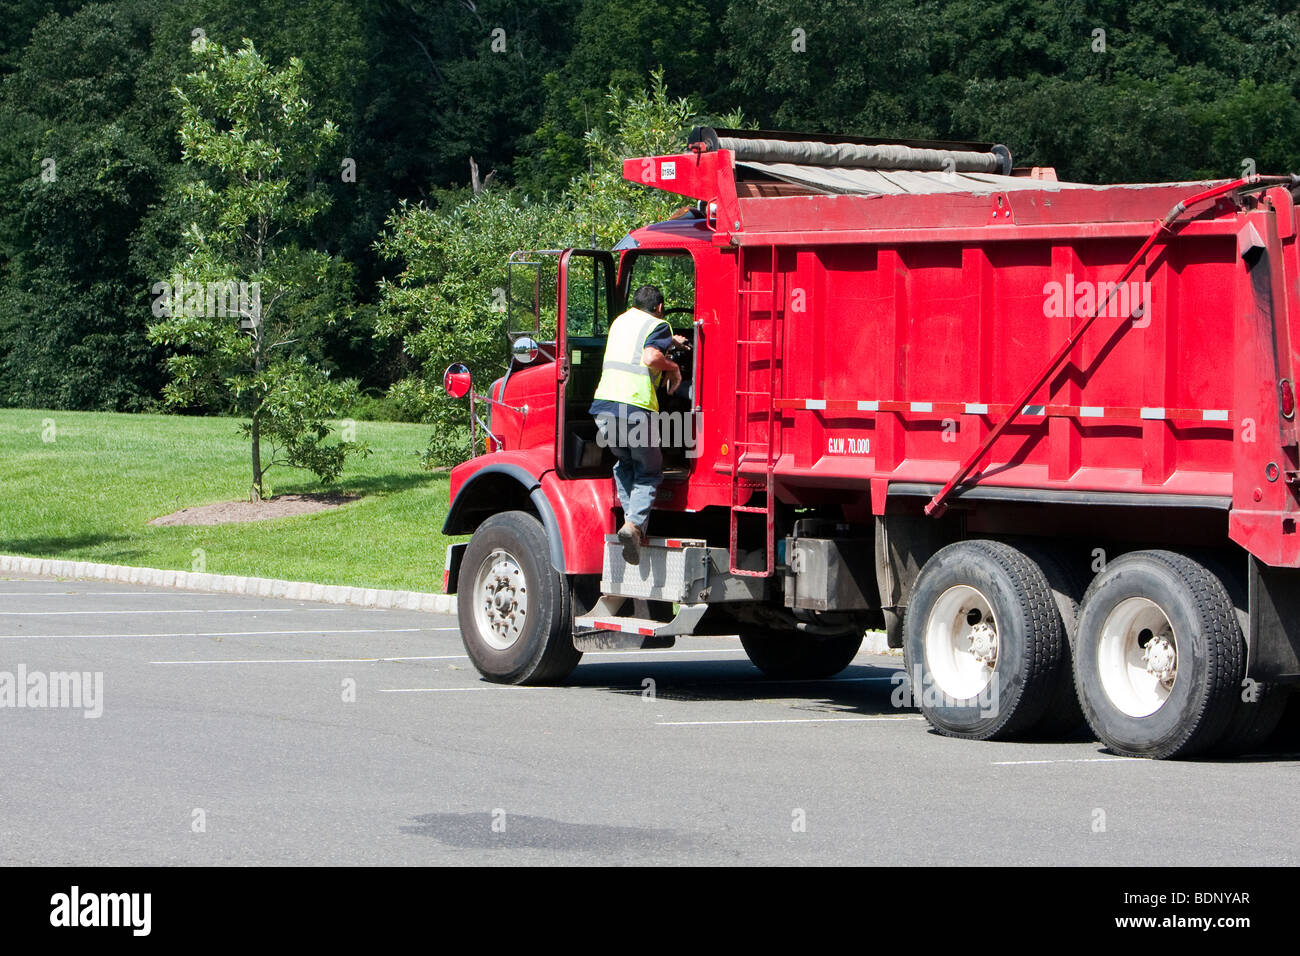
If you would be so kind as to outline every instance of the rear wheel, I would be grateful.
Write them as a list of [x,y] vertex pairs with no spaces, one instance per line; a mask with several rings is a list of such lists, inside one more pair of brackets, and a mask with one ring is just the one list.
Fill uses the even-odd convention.
[[1161,758],[1193,756],[1222,740],[1233,716],[1244,664],[1244,644],[1228,591],[1216,575],[1188,556],[1166,551],[1145,551],[1126,554],[1110,563],[1090,585],[1082,606],[1075,649],[1075,684],[1090,727],[1111,750],[1128,756]]
[[[1280,722],[1287,705],[1288,689],[1283,685],[1244,678],[1238,688],[1233,715],[1223,736],[1207,753],[1217,756],[1229,756],[1254,753],[1267,744]],[[1214,553],[1207,553],[1196,558],[1216,575],[1227,591],[1235,611],[1239,629],[1248,627],[1248,591],[1241,560],[1236,560]]]
[[1040,739],[1059,739],[1071,736],[1087,727],[1074,684],[1072,657],[1080,604],[1087,582],[1082,572],[1087,569],[1076,566],[1065,553],[1037,539],[1014,541],[1015,546],[1038,565],[1047,580],[1060,615],[1066,639],[1054,689],[1044,715],[1032,730],[1033,736]]
[[827,637],[780,631],[748,625],[740,634],[741,642],[750,660],[765,676],[776,679],[819,679],[834,676],[849,666],[861,646],[863,634],[855,634]]
[[1065,653],[1066,635],[1049,583],[1041,568],[1023,552],[1008,544],[986,540],[968,540],[944,547],[928,561],[917,578],[904,618],[905,662],[913,699],[934,728],[945,735],[975,739],[999,739],[1021,734],[1041,721],[1053,699]]
[[569,675],[581,657],[572,640],[572,603],[568,579],[551,568],[546,533],[535,516],[514,510],[492,516],[476,529],[463,557],[458,584],[458,615],[463,642],[473,665],[489,681],[512,684],[539,684],[560,682]]

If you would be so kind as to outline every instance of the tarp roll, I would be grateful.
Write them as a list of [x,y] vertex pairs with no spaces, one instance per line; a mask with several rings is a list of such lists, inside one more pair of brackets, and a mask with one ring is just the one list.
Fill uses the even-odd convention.
[[907,170],[879,170],[746,162],[737,161],[737,168],[753,171],[825,194],[868,195],[887,195],[953,193],[987,194],[1019,190],[1058,191],[1065,189],[1103,188],[1048,180],[980,173],[959,173]]
[[883,170],[947,171],[998,174],[1002,163],[996,153],[915,148],[898,145],[862,145],[719,137],[718,142],[720,148],[734,151],[737,161],[761,163],[785,163],[803,166],[818,166]]

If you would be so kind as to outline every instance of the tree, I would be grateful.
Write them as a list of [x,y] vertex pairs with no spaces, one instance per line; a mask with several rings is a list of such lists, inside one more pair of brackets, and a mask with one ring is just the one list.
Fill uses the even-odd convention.
[[[428,464],[447,464],[462,460],[468,444],[463,405],[436,396],[443,369],[453,361],[465,361],[488,379],[505,368],[508,322],[521,317],[505,315],[506,261],[513,250],[576,247],[610,247],[632,228],[670,217],[683,203],[682,198],[622,179],[622,159],[683,150],[690,127],[701,120],[698,101],[670,97],[662,72],[655,72],[647,89],[625,93],[611,86],[605,96],[605,118],[583,138],[591,169],[573,179],[559,197],[536,200],[517,189],[493,185],[476,194],[465,191],[442,193],[435,204],[403,204],[393,215],[377,246],[384,257],[404,263],[401,274],[381,288],[379,334],[402,338],[404,351],[421,368],[416,384],[399,385],[404,392],[419,388],[431,396],[429,418],[436,428],[424,461]],[[554,334],[556,288],[554,270],[542,274],[540,321],[543,335]],[[744,119],[737,113],[723,118],[722,125],[741,126]],[[531,290],[516,290],[531,298]]]
[[140,231],[163,192],[175,156],[174,131],[166,129],[170,106],[163,92],[154,88],[146,64],[155,10],[151,3],[134,2],[112,7],[93,3],[66,17],[51,15],[40,22],[0,88],[0,360],[0,404],[60,408],[86,408],[137,411],[151,407],[162,384],[157,350],[146,339],[146,322],[152,270]]
[[326,247],[352,264],[360,303],[349,321],[319,330],[324,364],[361,379],[363,387],[387,387],[410,368],[394,341],[375,337],[373,301],[379,296],[379,280],[397,272],[372,246],[388,217],[404,199],[414,203],[469,180],[469,156],[476,158],[484,177],[496,171],[495,183],[508,181],[522,141],[540,122],[540,76],[563,59],[572,42],[572,0],[297,0],[288,16],[282,0],[190,0],[182,4],[167,2],[156,33],[164,38],[188,38],[199,28],[211,39],[233,46],[248,36],[267,60],[281,64],[294,55],[305,61],[304,96],[338,124],[341,133],[327,183],[333,202],[303,230],[304,244]]
[[1300,133],[1292,122],[1300,78],[1299,15],[1235,0],[1209,5],[1191,0],[1046,0],[1028,5],[1018,0],[931,0],[854,4],[828,0],[729,0],[720,58],[730,65],[731,96],[765,127],[863,135],[985,140],[1009,145],[1019,165],[1055,165],[1063,179],[1097,182],[1138,182],[1237,175],[1248,157],[1263,171],[1292,170],[1300,158]]
[[571,3],[573,21],[566,32],[573,37],[572,49],[549,59],[542,81],[542,117],[535,133],[524,141],[514,164],[517,182],[534,193],[560,194],[572,178],[589,168],[590,156],[585,140],[590,131],[611,129],[604,114],[609,88],[629,97],[643,89],[646,75],[658,73],[672,96],[689,96],[704,109],[720,108],[728,72],[718,69],[718,52],[725,44],[721,24],[727,0],[682,0],[669,4],[648,4],[634,0],[584,0],[580,5]]
[[662,69],[651,73],[648,88],[625,91],[611,85],[604,98],[604,117],[583,138],[589,169],[572,179],[564,194],[565,209],[563,219],[556,222],[556,238],[562,245],[610,247],[632,229],[669,217],[684,204],[682,198],[662,190],[632,183],[623,178],[623,159],[684,152],[690,127],[703,123],[732,129],[746,124],[739,110],[715,120],[704,115],[700,101],[693,97],[671,97]]
[[[388,229],[377,244],[383,257],[404,263],[400,275],[382,285],[377,333],[402,342],[403,350],[421,372],[393,387],[399,394],[415,392],[426,396],[425,419],[436,428],[424,462],[438,466],[462,460],[469,443],[463,403],[449,401],[440,391],[441,371],[454,361],[466,361],[481,376],[503,368],[507,350],[505,304],[506,260],[515,249],[547,248],[561,212],[559,204],[533,201],[518,191],[492,184],[476,195],[463,190],[439,193],[432,204],[402,204],[389,220]],[[554,284],[548,289],[553,304]]]
[[[334,381],[321,367],[314,346],[320,329],[346,318],[352,285],[347,264],[329,253],[302,245],[300,231],[328,206],[328,197],[316,175],[339,133],[329,119],[317,124],[303,92],[303,62],[292,58],[283,70],[273,70],[248,40],[235,52],[200,36],[193,45],[200,69],[187,75],[175,91],[180,104],[182,156],[195,175],[182,185],[180,200],[193,215],[182,239],[185,252],[171,279],[155,285],[154,311],[162,320],[150,328],[150,339],[175,350],[166,362],[171,378],[163,393],[174,406],[231,404],[248,421],[240,427],[250,441],[251,500],[263,498],[265,472],[277,463],[306,468],[328,483],[339,476],[347,455],[367,450],[354,442],[327,443],[329,418],[339,416],[355,396],[356,381]],[[267,461],[261,456],[264,437],[273,448]]]

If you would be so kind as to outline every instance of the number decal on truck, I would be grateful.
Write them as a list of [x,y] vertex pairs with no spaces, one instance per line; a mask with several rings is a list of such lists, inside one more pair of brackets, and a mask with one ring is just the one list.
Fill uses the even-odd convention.
[[870,438],[857,438],[828,436],[827,453],[833,455],[870,455]]

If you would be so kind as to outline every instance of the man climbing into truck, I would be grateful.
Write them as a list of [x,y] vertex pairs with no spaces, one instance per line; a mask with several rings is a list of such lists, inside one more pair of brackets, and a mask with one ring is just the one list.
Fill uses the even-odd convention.
[[599,383],[590,410],[597,423],[599,444],[610,449],[617,459],[612,473],[625,519],[618,532],[625,560],[637,565],[651,508],[663,474],[663,455],[650,417],[659,411],[656,390],[662,382],[670,395],[682,382],[681,368],[666,354],[675,344],[688,348],[685,337],[674,335],[664,317],[664,298],[659,288],[646,284],[635,291],[632,307],[617,317],[610,326]]

